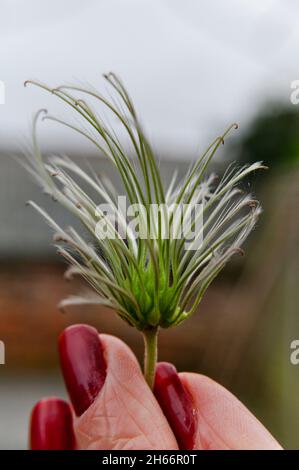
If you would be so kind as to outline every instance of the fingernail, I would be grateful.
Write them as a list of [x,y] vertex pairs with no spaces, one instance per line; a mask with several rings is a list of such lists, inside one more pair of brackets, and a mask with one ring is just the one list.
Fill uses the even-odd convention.
[[58,398],[47,398],[37,403],[33,409],[31,414],[30,433],[30,448],[33,450],[71,450],[75,449],[75,439],[73,427],[73,420],[71,408],[67,402]]
[[59,349],[61,365],[64,378],[67,389],[77,417],[84,413],[94,401],[101,389],[105,381],[106,375],[106,365],[100,340],[98,333],[96,329],[88,325],[78,324],[66,328],[60,336],[59,341]]
[[181,450],[189,450],[193,449],[195,436],[196,420],[195,411],[190,397],[183,385],[178,375],[176,368],[170,363],[163,362],[158,364],[156,368],[154,389],[154,393],[160,406],[172,429]]

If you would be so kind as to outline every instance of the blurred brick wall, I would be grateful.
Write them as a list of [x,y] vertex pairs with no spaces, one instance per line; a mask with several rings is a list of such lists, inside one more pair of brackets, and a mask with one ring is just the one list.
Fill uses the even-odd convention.
[[[80,322],[88,323],[97,327],[99,331],[116,335],[125,340],[141,359],[143,347],[141,335],[122,321],[110,310],[96,306],[72,307],[65,313],[60,312],[57,306],[60,300],[69,295],[80,291],[81,286],[79,281],[68,282],[62,277],[66,266],[57,264],[33,264],[32,263],[2,265],[0,272],[0,338],[6,343],[6,360],[9,370],[16,368],[39,368],[54,367],[58,365],[57,346],[57,339],[61,331],[68,325]],[[217,306],[225,292],[221,286],[214,286],[207,297],[201,305],[200,312],[177,329],[163,330],[160,335],[160,359],[176,362],[179,368],[200,368],[200,359],[207,342],[213,331],[211,323],[215,317],[213,313],[220,310]]]

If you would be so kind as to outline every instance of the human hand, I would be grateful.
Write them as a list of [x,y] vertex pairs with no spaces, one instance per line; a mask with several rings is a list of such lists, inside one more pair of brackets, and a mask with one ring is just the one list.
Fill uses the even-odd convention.
[[31,418],[30,439],[32,449],[48,449],[139,450],[166,450],[187,449],[232,450],[249,449],[280,450],[280,445],[239,400],[223,387],[207,377],[191,373],[177,373],[173,365],[166,363],[159,363],[156,372],[156,380],[153,394],[144,379],[137,360],[131,350],[120,340],[113,336],[98,334],[94,328],[86,325],[75,325],[66,329],[59,338],[59,347],[62,370],[73,407],[59,398],[47,398],[41,401],[34,407]]

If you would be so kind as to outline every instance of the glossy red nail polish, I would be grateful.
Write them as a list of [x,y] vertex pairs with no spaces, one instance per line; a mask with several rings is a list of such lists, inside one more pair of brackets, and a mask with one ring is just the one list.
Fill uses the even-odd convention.
[[70,406],[67,402],[58,398],[46,398],[36,404],[32,411],[30,427],[30,448],[33,450],[71,450],[75,449],[75,439],[73,427],[73,418]]
[[61,366],[66,386],[77,417],[80,416],[93,402],[97,396],[103,385],[106,377],[106,365],[100,340],[97,330],[91,326],[78,324],[66,328],[60,336],[59,341],[59,347]]
[[157,364],[155,377],[154,392],[158,402],[172,429],[177,440],[180,450],[190,450],[194,448],[194,443],[196,424],[196,420],[195,411],[190,397],[188,393],[185,389],[178,375],[175,367],[169,363],[163,362]]

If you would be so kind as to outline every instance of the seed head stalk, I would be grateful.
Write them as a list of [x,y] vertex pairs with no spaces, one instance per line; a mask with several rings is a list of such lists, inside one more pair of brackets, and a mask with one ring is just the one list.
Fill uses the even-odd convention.
[[158,352],[158,326],[153,328],[149,328],[143,331],[144,345],[144,376],[146,381],[151,389],[153,388]]

